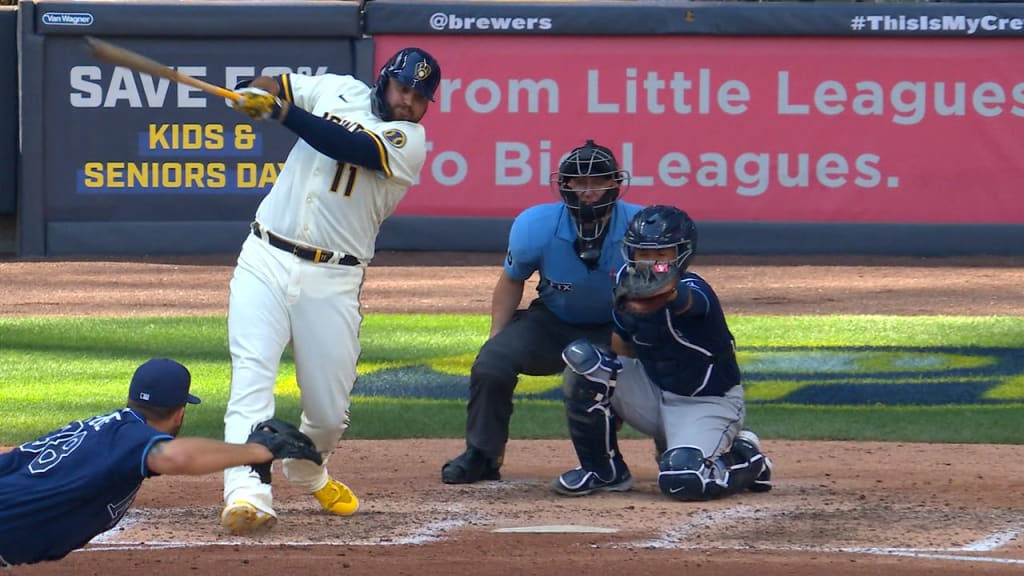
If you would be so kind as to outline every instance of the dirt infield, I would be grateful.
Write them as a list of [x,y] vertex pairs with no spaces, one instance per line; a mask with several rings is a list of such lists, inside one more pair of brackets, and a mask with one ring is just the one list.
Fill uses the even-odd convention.
[[[764,447],[776,465],[776,489],[767,494],[746,494],[713,503],[686,504],[667,501],[656,492],[656,467],[650,442],[630,439],[621,446],[638,482],[634,492],[577,499],[559,498],[546,487],[551,478],[575,463],[569,441],[512,441],[501,481],[451,487],[439,483],[440,464],[460,450],[461,440],[342,441],[329,466],[363,498],[363,508],[352,518],[330,517],[319,511],[312,498],[281,485],[276,489],[280,523],[270,535],[242,540],[222,532],[216,523],[221,496],[220,476],[147,480],[130,514],[118,528],[60,562],[17,568],[15,574],[107,574],[143,570],[228,576],[306,571],[348,574],[530,574],[563,576],[569,573],[678,575],[691,568],[706,576],[754,574],[758,576],[828,574],[1019,574],[1024,568],[1024,485],[1020,472],[1024,446],[930,445],[899,443],[796,442],[767,438]],[[804,314],[999,314],[1024,316],[1024,260],[1008,258],[922,260],[857,258],[760,258],[720,257],[698,261],[695,268],[715,285],[729,313]],[[125,261],[48,261],[0,260],[0,316],[225,314],[233,256]],[[368,271],[363,294],[364,312],[487,312],[501,254],[383,253]],[[584,533],[562,533],[569,525]]]

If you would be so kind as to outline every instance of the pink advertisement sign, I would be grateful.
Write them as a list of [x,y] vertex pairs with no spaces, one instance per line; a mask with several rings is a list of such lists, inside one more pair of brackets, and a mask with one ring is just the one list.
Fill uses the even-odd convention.
[[439,95],[425,119],[429,152],[420,180],[400,206],[398,215],[511,217],[532,204],[559,199],[547,183],[563,155],[589,138],[612,149],[632,178],[626,199],[640,204],[669,203],[686,209],[698,220],[727,221],[923,223],[1024,223],[1024,43],[1014,39],[854,38],[377,36],[377,65],[402,46],[419,46],[431,52],[442,63],[443,79]]

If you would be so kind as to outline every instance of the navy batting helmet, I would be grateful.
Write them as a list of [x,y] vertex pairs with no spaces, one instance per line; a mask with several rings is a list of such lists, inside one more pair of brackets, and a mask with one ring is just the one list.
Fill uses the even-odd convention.
[[675,247],[676,257],[670,264],[679,273],[685,271],[697,247],[697,226],[685,211],[672,206],[654,205],[643,209],[634,216],[630,223],[623,240],[622,250],[628,266],[635,266],[636,262],[635,253],[637,249],[657,249]]
[[390,120],[391,112],[385,96],[389,80],[393,79],[414,89],[429,100],[434,101],[436,92],[441,80],[441,68],[436,59],[423,49],[412,47],[408,47],[397,52],[381,67],[377,81],[374,87],[372,97],[373,109],[376,115],[386,121]]
[[[609,148],[597,144],[592,140],[587,140],[585,144],[572,150],[559,166],[558,172],[552,175],[551,182],[555,184],[561,197],[574,217],[579,238],[591,240],[600,236],[604,228],[603,218],[609,212],[616,201],[624,192],[623,188],[628,189],[629,174],[621,170],[615,156]],[[571,185],[571,181],[580,177],[603,178],[608,179],[612,182],[606,187],[598,189]],[[602,196],[590,203],[581,202],[580,194],[593,190],[603,190]]]

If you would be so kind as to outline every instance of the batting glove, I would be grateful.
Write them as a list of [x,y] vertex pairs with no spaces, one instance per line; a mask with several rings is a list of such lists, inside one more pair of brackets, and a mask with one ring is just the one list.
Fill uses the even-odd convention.
[[280,115],[282,105],[280,99],[272,95],[268,92],[259,88],[251,87],[245,87],[235,91],[235,94],[241,95],[244,98],[232,101],[232,107],[236,110],[248,116],[254,120],[260,120],[277,119]]

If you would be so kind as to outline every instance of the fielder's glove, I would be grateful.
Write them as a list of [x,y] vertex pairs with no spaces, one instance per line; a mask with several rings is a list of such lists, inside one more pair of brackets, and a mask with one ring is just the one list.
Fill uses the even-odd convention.
[[[253,431],[247,439],[247,443],[256,443],[265,446],[273,455],[275,460],[286,458],[310,460],[318,465],[322,464],[322,458],[311,439],[300,431],[293,424],[277,419],[270,419],[256,425]],[[252,469],[259,474],[261,481],[266,484],[271,484],[271,469],[272,461],[260,464],[251,464]]]
[[245,87],[234,91],[237,94],[244,97],[240,100],[232,100],[232,107],[236,110],[244,114],[257,121],[262,120],[275,119],[279,117],[281,112],[281,100],[268,92],[259,88],[251,87]]
[[679,268],[673,265],[658,262],[649,266],[639,267],[631,265],[622,270],[613,289],[613,297],[616,310],[636,316],[645,316],[657,312],[674,300],[677,295],[676,287],[680,279]]

